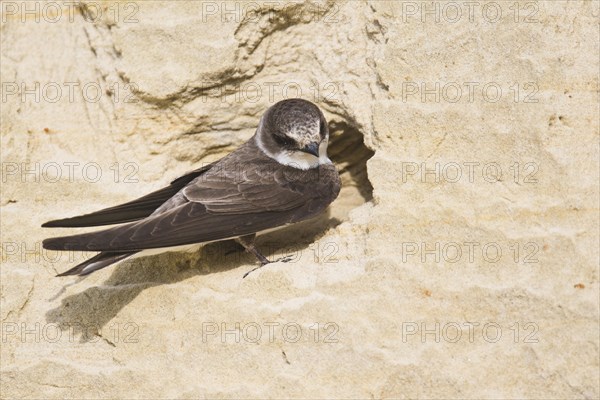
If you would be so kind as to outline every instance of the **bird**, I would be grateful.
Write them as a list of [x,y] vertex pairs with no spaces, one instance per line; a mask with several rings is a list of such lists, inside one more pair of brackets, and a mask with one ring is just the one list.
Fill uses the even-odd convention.
[[89,227],[115,225],[109,228],[93,232],[45,239],[42,244],[45,249],[63,251],[91,251],[99,253],[57,276],[86,275],[127,259],[169,251],[185,250],[203,243],[234,239],[257,258],[260,265],[243,276],[271,262],[255,246],[256,235],[318,216],[338,197],[341,185],[338,171],[327,155],[329,132],[327,121],[319,107],[310,101],[298,98],[290,98],[275,103],[263,113],[253,136],[235,150],[219,160],[194,170],[172,181],[168,186],[126,203],[83,215],[46,222],[41,227]]

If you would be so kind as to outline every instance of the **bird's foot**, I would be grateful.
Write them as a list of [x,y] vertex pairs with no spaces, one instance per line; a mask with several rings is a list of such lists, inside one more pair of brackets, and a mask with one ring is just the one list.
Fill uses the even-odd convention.
[[247,272],[243,275],[242,279],[246,278],[250,273],[254,271],[259,269],[265,265],[267,264],[265,264],[260,263],[262,264],[260,266],[256,267],[251,270]]
[[[248,252],[252,254],[257,258],[260,263],[259,266],[249,271],[244,274],[242,279],[248,276],[252,272],[262,267],[267,264],[272,263],[255,247],[254,243],[255,235],[248,235],[241,237],[237,238],[237,242],[241,244],[246,250]],[[286,263],[292,260],[292,256],[284,256],[272,262],[282,262]]]
[[250,273],[261,268],[266,265],[275,262],[281,262],[286,263],[292,260],[292,256],[286,256],[278,259],[274,261],[269,261],[268,259],[262,260],[260,261],[260,265],[249,271],[244,274],[242,279],[246,278]]

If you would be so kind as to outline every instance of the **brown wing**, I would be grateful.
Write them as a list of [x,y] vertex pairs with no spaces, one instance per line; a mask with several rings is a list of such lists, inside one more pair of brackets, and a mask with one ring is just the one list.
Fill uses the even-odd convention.
[[[217,240],[249,234],[310,218],[322,211],[336,198],[339,191],[339,177],[333,165],[328,165],[306,171],[302,171],[289,167],[283,167],[272,160],[245,149],[249,153],[242,157],[228,157],[211,170],[197,178],[182,190],[185,202],[159,214],[154,214],[141,221],[93,233],[48,239],[43,242],[44,248],[56,250],[127,251],[175,246]],[[234,164],[235,160],[248,160],[251,155],[253,162],[244,162],[239,169]]]

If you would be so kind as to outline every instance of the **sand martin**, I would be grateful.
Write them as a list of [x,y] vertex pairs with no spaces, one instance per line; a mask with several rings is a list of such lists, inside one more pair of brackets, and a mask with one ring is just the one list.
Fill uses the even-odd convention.
[[184,250],[201,243],[230,239],[235,239],[259,260],[261,266],[270,262],[254,245],[255,234],[312,218],[323,212],[338,195],[340,190],[339,174],[327,155],[329,133],[327,123],[321,110],[311,102],[300,99],[287,99],[274,104],[262,116],[254,136],[234,151],[220,160],[188,173],[172,181],[169,186],[132,201],[85,215],[46,222],[42,227],[85,227],[120,224],[111,228],[94,232],[43,240],[43,248],[53,250],[98,251],[98,254],[58,276],[85,275],[128,258],[176,250]]

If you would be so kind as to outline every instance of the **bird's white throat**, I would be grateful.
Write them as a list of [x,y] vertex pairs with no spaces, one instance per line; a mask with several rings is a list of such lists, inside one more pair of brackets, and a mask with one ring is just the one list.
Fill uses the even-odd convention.
[[333,163],[327,156],[328,136],[321,143],[319,147],[319,157],[300,151],[290,151],[284,150],[274,154],[267,150],[262,141],[258,133],[255,137],[256,144],[262,152],[282,165],[290,166],[298,169],[305,170],[318,167],[320,165],[329,164]]

